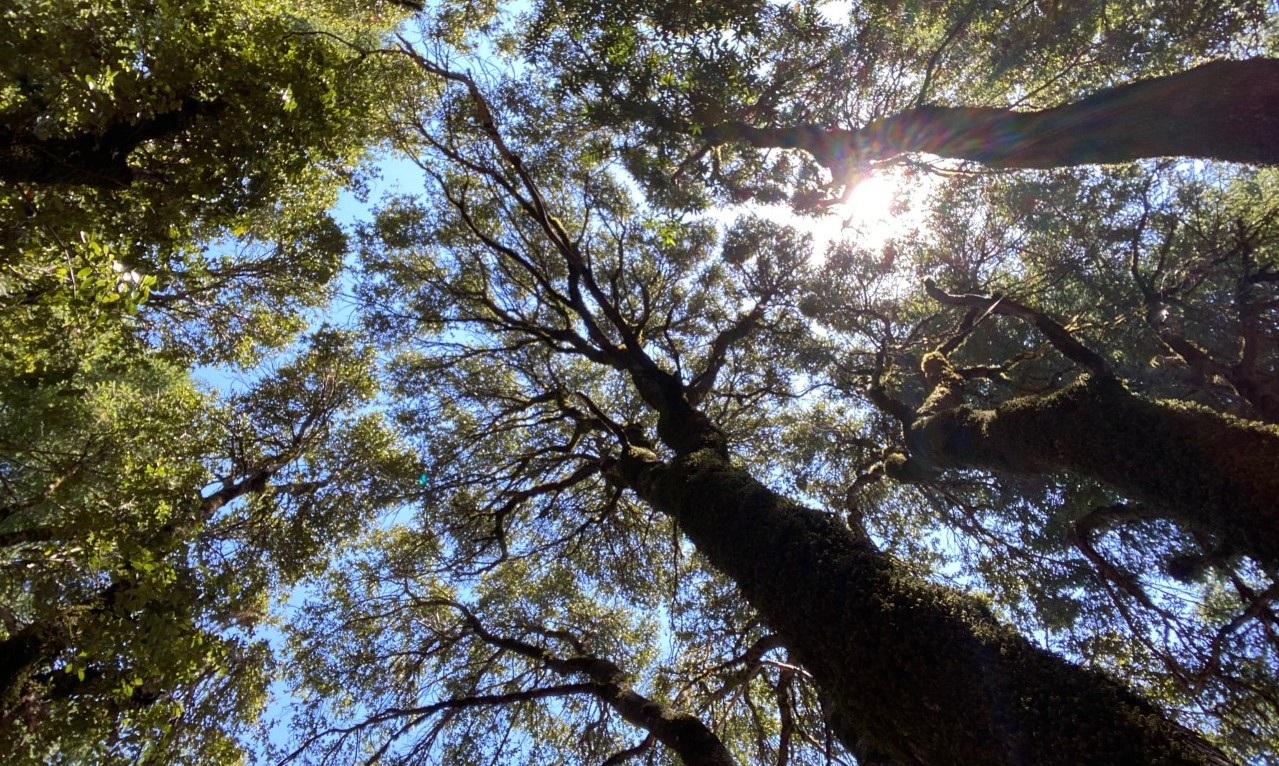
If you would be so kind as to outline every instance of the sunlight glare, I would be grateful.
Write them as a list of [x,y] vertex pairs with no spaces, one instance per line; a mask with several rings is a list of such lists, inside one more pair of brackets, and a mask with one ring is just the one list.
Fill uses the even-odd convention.
[[916,176],[908,180],[899,172],[888,171],[876,174],[864,179],[855,186],[847,201],[834,206],[821,217],[797,216],[788,213],[776,219],[812,235],[815,262],[822,262],[829,247],[836,242],[850,241],[863,248],[877,250],[889,240],[921,225],[925,207],[924,202],[934,185],[929,178]]
[[811,227],[817,249],[822,253],[831,242],[852,238],[865,247],[877,248],[894,235],[904,232],[909,226],[911,217],[900,214],[894,215],[893,205],[895,196],[901,191],[898,180],[885,174],[871,176],[858,183],[849,196],[848,200],[832,207],[825,216],[812,220]]
[[833,244],[848,241],[861,248],[873,251],[878,250],[889,240],[922,225],[926,216],[927,200],[936,185],[936,179],[918,174],[907,177],[899,171],[890,170],[865,178],[853,189],[847,201],[833,206],[823,216],[796,215],[789,205],[748,203],[730,208],[721,208],[710,214],[728,226],[740,213],[749,213],[793,228],[812,237],[812,263],[817,266],[824,262],[828,250]]

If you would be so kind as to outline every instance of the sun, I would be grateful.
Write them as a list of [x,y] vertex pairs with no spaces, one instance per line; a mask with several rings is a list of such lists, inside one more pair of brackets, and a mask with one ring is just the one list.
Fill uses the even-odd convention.
[[898,174],[886,172],[867,177],[855,186],[845,201],[831,207],[824,216],[807,219],[806,225],[797,218],[791,224],[812,233],[816,253],[823,254],[832,243],[850,239],[863,247],[876,250],[889,239],[906,231],[918,222],[909,198],[914,192],[906,188]]
[[867,250],[877,251],[889,240],[923,225],[927,208],[926,201],[937,184],[935,178],[916,173],[908,177],[899,169],[891,168],[878,171],[858,183],[843,202],[832,206],[822,215],[797,215],[789,205],[779,204],[763,205],[751,202],[733,209],[721,209],[711,215],[727,224],[743,211],[786,225],[812,236],[812,263],[818,265],[824,262],[827,251],[834,244],[847,241]]

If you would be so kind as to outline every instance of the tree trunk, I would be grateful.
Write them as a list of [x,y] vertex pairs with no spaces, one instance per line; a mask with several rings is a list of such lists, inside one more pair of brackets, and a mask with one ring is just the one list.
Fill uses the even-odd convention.
[[1143,80],[1107,89],[1079,101],[1036,112],[984,107],[920,106],[854,130],[801,126],[790,128],[759,128],[740,123],[714,125],[704,133],[714,142],[742,141],[757,147],[803,148],[838,175],[846,169],[916,151],[978,162],[997,168],[1036,168],[1113,163],[1156,157],[1190,157],[1269,165],[1279,164],[1279,59],[1259,59],[1211,62],[1174,75]]
[[1194,734],[1167,719],[1151,705],[1100,674],[1079,668],[1033,645],[995,619],[978,602],[958,592],[923,581],[826,514],[807,509],[771,491],[709,447],[665,463],[648,450],[632,447],[619,465],[619,476],[653,507],[672,516],[702,554],[740,587],[742,593],[811,673],[836,710],[831,723],[853,751],[900,764],[1221,764],[1229,762]]
[[1108,484],[1132,500],[1145,503],[1193,531],[1212,535],[1222,555],[1244,553],[1270,569],[1279,567],[1279,427],[1241,420],[1188,402],[1153,400],[1131,394],[1117,379],[1086,377],[1052,395],[1014,399],[990,411],[963,405],[920,417],[907,435],[908,461],[888,464],[891,475],[910,481],[945,468],[970,468],[1029,475],[1068,471]]

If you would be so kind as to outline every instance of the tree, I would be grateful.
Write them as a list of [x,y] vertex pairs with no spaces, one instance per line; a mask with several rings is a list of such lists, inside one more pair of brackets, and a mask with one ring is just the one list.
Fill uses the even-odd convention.
[[[1132,692],[1032,645],[969,596],[931,582],[877,546],[861,524],[809,509],[772,491],[753,476],[742,443],[762,445],[772,423],[804,410],[785,373],[769,367],[770,352],[802,353],[805,327],[797,312],[807,248],[792,234],[757,222],[738,225],[716,257],[707,225],[647,217],[605,168],[591,164],[592,141],[572,155],[561,142],[538,143],[520,111],[500,111],[471,78],[410,52],[424,71],[456,86],[461,101],[446,98],[431,122],[419,117],[409,128],[434,161],[421,163],[441,189],[437,203],[398,200],[385,210],[366,260],[369,321],[401,354],[395,368],[408,426],[437,458],[423,527],[372,541],[381,552],[343,563],[310,631],[345,630],[360,650],[334,659],[307,653],[311,689],[367,689],[353,710],[315,702],[298,757],[313,748],[326,759],[364,747],[391,758],[429,751],[441,736],[443,757],[462,758],[510,739],[509,726],[540,732],[531,756],[559,741],[528,702],[549,697],[574,710],[574,694],[610,700],[586,670],[598,653],[583,636],[583,614],[609,609],[585,592],[561,609],[552,606],[568,580],[616,590],[615,577],[637,588],[612,597],[637,602],[653,591],[622,571],[637,559],[584,562],[577,551],[593,528],[609,525],[642,537],[645,514],[630,509],[625,490],[674,522],[705,564],[732,580],[771,637],[810,677],[828,728],[862,762],[1135,762],[1226,763],[1225,757]],[[394,689],[366,688],[368,667],[390,662],[401,681]],[[566,665],[528,638],[540,635],[583,653]],[[776,752],[788,753],[796,711],[780,693],[777,717],[787,732]],[[426,669],[461,668],[453,683],[419,682]],[[488,626],[480,609],[495,611],[516,635]],[[531,562],[548,550],[571,560],[546,568]],[[582,684],[547,683],[568,668],[585,677]],[[370,709],[352,726],[328,721]],[[477,607],[461,604],[456,590],[473,591]],[[356,606],[359,593],[377,593],[373,604]],[[517,707],[508,723],[493,707]],[[358,565],[360,582],[339,572]],[[510,594],[520,581],[534,593]]]
[[[81,747],[145,756],[166,730],[179,742],[193,738],[212,758],[229,746],[223,729],[207,726],[206,716],[225,719],[231,733],[255,707],[252,674],[236,674],[230,683],[219,681],[216,671],[250,659],[252,646],[214,634],[207,617],[219,611],[200,590],[200,577],[184,560],[183,540],[164,533],[165,524],[188,513],[204,472],[190,449],[210,446],[188,432],[207,404],[179,369],[138,351],[115,318],[83,299],[85,288],[60,305],[47,292],[41,305],[11,308],[4,315],[6,329],[3,456],[4,494],[0,547],[3,552],[4,665],[0,675],[0,721],[13,758],[43,761],[51,756],[50,745],[77,731],[60,749],[68,760],[84,755]],[[185,721],[180,714],[186,690],[193,694],[202,687],[209,710],[188,706]],[[120,298],[113,279],[102,292]]]
[[[1107,8],[1105,3],[1007,5],[978,1],[948,4],[855,3],[847,25],[814,2],[751,11],[709,3],[692,12],[679,4],[622,9],[575,3],[545,4],[538,11],[540,37],[529,44],[536,57],[563,74],[562,88],[585,98],[593,119],[628,127],[656,151],[632,152],[633,173],[660,186],[708,175],[734,199],[773,201],[794,185],[846,193],[872,169],[911,160],[902,155],[925,153],[1003,168],[1044,168],[1169,156],[1214,158],[1239,162],[1274,163],[1276,63],[1261,57],[1194,65],[1196,55],[1219,58],[1239,55],[1231,45],[1265,20],[1266,8],[1258,3],[1155,3]],[[831,175],[823,181],[809,163],[753,149],[799,148]]]
[[[194,723],[223,713],[251,715],[257,678],[234,673],[246,696],[203,695],[201,672],[226,670],[231,654],[156,653],[147,641],[171,635],[249,647],[257,609],[277,597],[290,652],[281,669],[297,700],[287,760],[683,762],[1036,763],[1215,763],[1271,757],[1277,738],[1274,544],[1253,522],[1273,520],[1273,171],[1180,163],[956,178],[939,190],[929,226],[870,251],[846,240],[819,262],[796,230],[747,215],[727,224],[703,214],[708,200],[790,200],[798,211],[825,209],[834,179],[808,157],[723,141],[722,132],[881,124],[944,111],[940,104],[1096,105],[1099,89],[1144,78],[1144,90],[1203,76],[1199,56],[1244,60],[1271,51],[1262,3],[1167,3],[856,3],[845,25],[815,4],[540,4],[515,27],[495,27],[490,3],[418,9],[422,37],[385,50],[336,28],[314,37],[359,62],[386,62],[389,141],[431,181],[432,194],[391,197],[357,235],[356,312],[376,351],[328,327],[236,395],[173,414],[187,360],[237,356],[199,337],[210,327],[253,352],[265,323],[201,316],[228,293],[303,307],[298,291],[333,274],[347,240],[307,197],[240,197],[227,208],[179,205],[155,220],[211,221],[167,240],[95,223],[79,251],[51,233],[28,248],[9,322],[30,335],[11,362],[39,397],[70,397],[77,407],[44,432],[18,383],[9,388],[21,438],[5,541],[20,554],[44,537],[74,578],[45,561],[8,579],[22,609],[7,627],[0,699],[17,715],[57,710],[23,733],[31,758],[171,757],[179,736],[227,731]],[[91,352],[59,378],[40,322],[67,295],[110,312],[67,311],[90,349],[119,337],[129,363],[106,366]],[[124,448],[91,456],[120,483],[62,486],[41,439],[80,446],[104,435]],[[117,385],[163,436],[200,422],[199,439],[148,443],[113,420],[106,384]],[[92,706],[108,745],[62,738],[63,711]],[[167,511],[104,534],[101,509],[119,501]],[[149,721],[175,693],[206,701],[190,721]],[[156,487],[161,459],[178,459],[195,481]],[[150,285],[130,258],[180,256]],[[1096,416],[1100,406],[1149,429],[1138,439]],[[477,55],[525,53],[501,78]],[[124,165],[141,168],[155,129],[148,125]],[[105,203],[100,211],[129,211],[136,179]],[[244,238],[252,248],[221,263],[226,244]],[[88,262],[61,270],[52,263],[65,251]],[[230,749],[193,745],[193,760]]]
[[[661,199],[688,206],[702,198],[701,180],[728,199],[773,201],[790,185],[796,209],[823,210],[877,165],[929,166],[899,153],[918,149],[1007,167],[1116,161],[1141,155],[1111,150],[1162,137],[1169,123],[1124,111],[1143,102],[1189,111],[1180,124],[1192,126],[1204,117],[1270,120],[1269,99],[1232,98],[1232,73],[1273,69],[1265,36],[1233,48],[1227,40],[1255,8],[1206,9],[1199,32],[1171,45],[1163,35],[1185,21],[1170,7],[1129,8],[1120,26],[1096,18],[1097,7],[1043,8],[1039,20],[976,3],[905,8],[858,3],[846,28],[803,3],[742,18],[725,8],[600,11],[592,6],[542,10],[549,33],[533,50],[563,74],[562,89],[580,94],[598,119],[631,130],[653,149],[628,148],[632,169]],[[851,254],[828,273],[809,308],[853,350],[870,339],[874,352],[849,354],[840,366],[849,394],[870,399],[891,419],[866,439],[894,445],[887,460],[856,458],[859,490],[886,471],[911,482],[936,483],[941,468],[989,469],[1045,479],[1064,470],[1119,488],[1127,504],[1110,495],[1090,517],[1071,508],[1079,550],[1124,591],[1133,591],[1131,572],[1118,572],[1094,552],[1090,539],[1124,520],[1176,519],[1183,538],[1154,557],[1160,568],[1183,577],[1235,561],[1246,553],[1272,571],[1273,488],[1263,486],[1275,466],[1274,430],[1265,423],[1245,423],[1170,399],[1155,403],[1097,378],[1150,378],[1148,372],[1112,371],[1104,358],[1138,339],[1132,331],[1093,352],[1048,314],[1000,292],[1027,290],[1005,273],[1003,288],[957,296],[935,289],[924,305],[863,295],[901,278],[922,281],[926,266],[906,275],[901,260],[919,264],[918,256],[890,247],[880,254]],[[1236,233],[1201,219],[1181,232],[1166,231],[1167,223],[1122,214],[1138,231],[1126,245],[1134,264],[1125,278],[1140,309],[1121,308],[1131,318],[1166,315],[1170,305],[1160,297],[1189,289],[1239,317],[1238,332],[1225,333],[1212,353],[1186,335],[1204,331],[1151,320],[1160,345],[1210,378],[1190,397],[1212,397],[1219,410],[1265,421],[1271,365],[1258,329],[1268,324],[1269,257],[1255,258],[1254,242],[1266,241],[1267,201],[1238,219]],[[967,322],[995,315],[1020,315],[1095,380],[1062,389],[1060,367],[1036,388],[1012,386],[1021,397],[1002,407],[966,406],[965,395],[999,403],[1007,370],[1040,355],[1026,346],[989,354],[946,381],[945,348],[968,341],[969,326],[938,334],[924,309],[939,298],[974,309]],[[1079,278],[1114,279],[1115,268],[1094,252],[1083,269],[1074,254],[1029,278],[1061,282],[1073,266]],[[1134,63],[1122,52],[1136,30],[1150,23],[1146,78],[1133,83]],[[1272,574],[1234,583],[1243,613],[1262,607]],[[788,152],[738,152],[724,140],[774,148],[801,147],[831,174],[826,178]],[[1213,141],[1147,153],[1193,155],[1236,151],[1228,131]],[[1179,285],[1173,272],[1187,241],[1199,243],[1197,274]],[[990,252],[955,274],[964,290],[989,279]],[[1102,216],[1087,247],[1103,249],[1130,235],[1105,230],[1111,219]],[[1242,409],[1207,391],[1215,374],[1246,397]],[[1038,111],[943,106],[947,103],[1020,103]],[[1161,212],[1172,217],[1193,196],[1179,190]],[[1237,59],[1192,66],[1191,50]],[[1025,230],[1013,215],[1006,246],[1019,248]],[[1012,209],[1041,202],[1032,180]],[[1089,211],[1098,201],[1114,217],[1122,201],[1080,198]],[[1195,110],[1196,93],[1226,99],[1210,109]],[[561,20],[587,17],[601,22],[586,33]],[[1153,200],[1128,197],[1129,204],[1153,219]],[[1215,280],[1237,268],[1244,272],[1232,289]],[[1085,124],[1106,109],[1130,118]],[[926,243],[928,248],[965,248],[954,238]],[[627,35],[623,25],[637,18],[647,33]],[[847,304],[830,288],[850,279]],[[1062,204],[1055,215],[1078,219],[1078,209]],[[1057,226],[1058,236],[1074,237],[1082,227]],[[934,261],[952,267],[962,256],[943,255]],[[1056,406],[1086,399],[1082,412]],[[990,216],[989,207],[969,206],[976,217]],[[910,405],[894,397],[905,382]],[[1149,242],[1154,230],[1164,230],[1165,242]],[[1138,262],[1154,263],[1154,282]],[[1202,655],[1214,666],[1219,646]],[[1128,443],[1103,439],[1123,432]],[[1236,160],[1269,161],[1254,153]]]
[[[190,3],[110,2],[90,6],[68,0],[18,2],[0,23],[0,180],[0,241],[16,273],[29,277],[58,265],[105,267],[113,260],[156,281],[148,322],[175,353],[182,346],[205,362],[246,361],[255,349],[286,344],[303,326],[297,314],[323,304],[340,265],[346,242],[328,211],[378,139],[379,102],[396,77],[385,58],[367,53],[403,13],[376,3],[313,3],[299,11],[279,3],[233,0]],[[93,264],[83,246],[86,235],[111,257]],[[34,280],[27,290],[50,289],[49,281]]]
[[[883,415],[873,437],[887,446],[883,455],[863,456],[847,492],[859,505],[874,501],[885,475],[917,485],[952,523],[999,545],[998,558],[978,566],[1014,598],[1027,599],[1040,620],[1079,619],[1108,603],[1138,635],[1150,628],[1176,638],[1139,639],[1190,703],[1256,722],[1269,716],[1273,697],[1256,664],[1270,662],[1268,607],[1274,570],[1265,553],[1242,542],[1254,526],[1267,524],[1271,504],[1257,496],[1256,512],[1233,534],[1216,521],[1179,514],[1175,493],[1142,502],[1139,483],[1160,476],[1170,491],[1189,476],[1160,473],[1180,459],[1161,450],[1199,451],[1209,462],[1259,437],[1244,459],[1256,461],[1252,479],[1270,476],[1277,457],[1264,399],[1273,360],[1268,272],[1273,231],[1273,170],[1197,171],[1172,164],[1154,168],[973,180],[949,186],[927,233],[885,246],[889,252],[914,251],[908,269],[938,275],[907,303],[884,287],[900,275],[879,255],[846,249],[828,258],[821,294],[811,294],[805,307],[830,329],[843,388],[866,397]],[[1139,437],[1124,449],[1106,441],[1114,423],[1139,409],[1151,418],[1124,435]],[[1170,577],[1202,594],[1197,617],[1168,595]],[[1194,493],[1233,482],[1226,466],[1191,478]],[[1213,360],[1229,360],[1230,374],[1215,378],[1201,374]],[[936,287],[942,279],[986,294],[956,295]],[[1108,217],[1071,218],[1066,212],[1100,207]],[[1090,402],[1072,414],[1055,408],[1076,397]],[[1078,447],[1091,455],[1081,462],[1054,459]],[[963,412],[975,418],[953,431],[945,423]],[[1169,432],[1195,420],[1203,431]],[[1026,416],[1011,443],[1007,426]],[[1018,579],[1030,576],[1042,581],[1028,590]],[[1062,557],[1046,572],[1043,555]],[[1012,562],[1030,554],[1021,573]],[[1074,644],[1087,656],[1089,638]],[[1069,595],[1082,585],[1087,597]]]
[[[371,24],[378,9],[343,3],[317,4],[301,16],[267,2],[216,2],[176,5],[117,2],[86,8],[73,2],[21,2],[7,17],[1,38],[5,47],[4,154],[0,175],[9,185],[135,190],[158,206],[158,220],[173,226],[192,213],[233,215],[277,200],[283,183],[320,170],[339,171],[363,145],[371,121],[360,115],[374,99],[355,49],[335,35],[371,38],[380,28]],[[57,46],[19,31],[39,28],[61,36]],[[182,194],[163,194],[160,183],[180,188]]]
[[112,316],[94,324],[95,308],[72,300],[63,305],[46,303],[6,312],[5,387],[0,395],[5,434],[0,450],[5,485],[0,517],[4,637],[0,641],[0,724],[14,759],[35,762],[163,760],[182,750],[210,763],[236,757],[241,731],[255,722],[264,698],[269,652],[255,632],[277,588],[295,581],[316,565],[326,547],[401,492],[411,479],[413,461],[397,449],[380,418],[355,412],[375,392],[367,362],[348,337],[332,330],[315,334],[297,359],[255,382],[248,392],[221,402],[192,384],[187,370],[140,346]]
[[[347,244],[327,209],[376,139],[378,89],[394,77],[362,52],[399,17],[376,4],[324,3],[299,12],[271,3],[121,3],[24,2],[7,11],[0,25],[0,172],[1,326],[7,341],[2,356],[0,475],[0,725],[9,758],[27,762],[236,761],[263,704],[271,655],[258,633],[271,599],[314,567],[333,540],[396,497],[416,473],[380,417],[358,412],[375,393],[370,357],[351,334],[328,329],[297,339],[310,311],[327,301]],[[194,361],[243,363],[255,368],[248,389],[224,398],[191,380]],[[261,351],[291,347],[296,357],[265,371]]]
[[[948,468],[981,468],[1000,472],[1042,474],[1066,469],[1118,487],[1126,497],[1161,508],[1185,525],[1219,541],[1217,553],[1227,557],[1244,552],[1268,569],[1279,564],[1272,547],[1276,531],[1271,470],[1279,459],[1279,430],[1264,424],[1245,421],[1178,401],[1153,401],[1129,393],[1103,358],[1081,345],[1061,325],[1037,311],[1007,298],[949,294],[927,281],[928,294],[939,302],[1022,318],[1035,324],[1064,356],[1084,368],[1088,374],[1050,394],[1016,399],[990,410],[972,409],[963,403],[965,380],[940,350],[925,355],[920,365],[928,398],[902,422],[911,454],[895,454],[886,459],[883,469],[898,480],[924,480]],[[891,406],[894,413],[903,414],[901,406]]]

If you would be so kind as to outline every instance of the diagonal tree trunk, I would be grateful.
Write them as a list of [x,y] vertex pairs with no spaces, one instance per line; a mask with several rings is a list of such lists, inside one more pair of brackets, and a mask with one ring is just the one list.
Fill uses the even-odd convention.
[[973,161],[997,168],[1035,168],[1114,163],[1164,156],[1190,157],[1269,165],[1279,164],[1279,59],[1256,58],[1247,60],[1211,62],[1174,75],[1137,81],[1100,91],[1079,101],[1035,112],[983,107],[920,106],[853,130],[806,125],[784,128],[762,128],[736,122],[712,125],[703,134],[712,143],[743,142],[759,148],[783,147],[804,149],[839,176],[851,168],[914,152]]
[[953,590],[923,581],[829,516],[803,507],[769,490],[713,448],[703,448],[665,463],[643,448],[631,447],[618,466],[619,477],[655,508],[673,517],[703,555],[737,584],[746,598],[803,662],[835,708],[831,721],[841,739],[869,763],[949,764],[1224,764],[1229,762],[1197,736],[1161,715],[1153,706],[1100,674],[1085,670],[1035,646],[993,618],[978,602]]
[[1279,567],[1279,427],[1237,419],[1188,402],[1153,400],[1132,394],[1115,378],[1089,376],[1051,395],[1015,399],[988,410],[962,405],[923,415],[913,422],[907,432],[908,457],[885,461],[890,475],[909,481],[925,479],[942,469],[967,468],[1019,474],[1048,474],[1067,470],[1111,485],[1133,500],[1147,503],[1189,529],[1214,537],[1222,555],[1245,553],[1269,568]]

